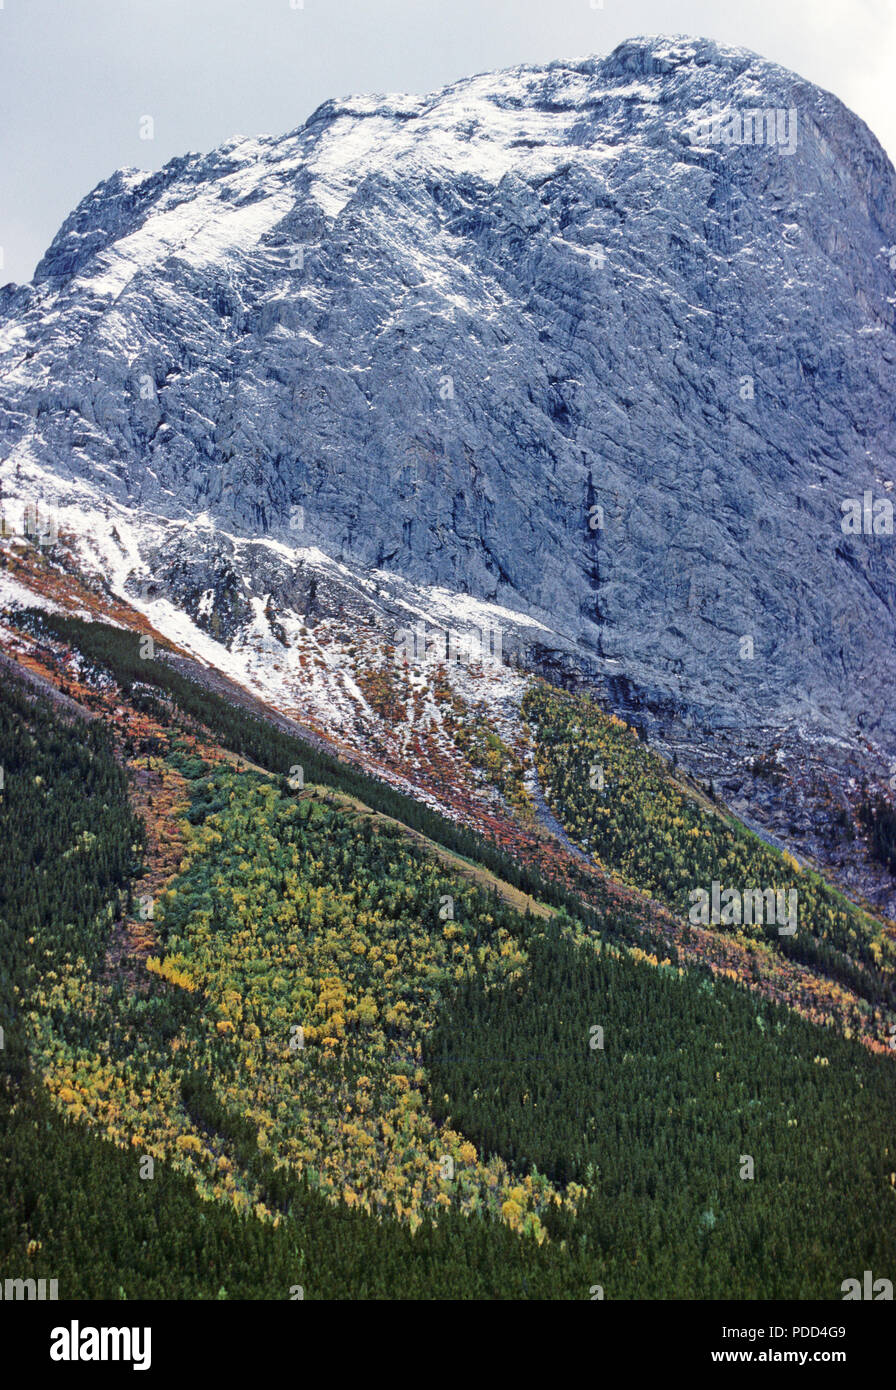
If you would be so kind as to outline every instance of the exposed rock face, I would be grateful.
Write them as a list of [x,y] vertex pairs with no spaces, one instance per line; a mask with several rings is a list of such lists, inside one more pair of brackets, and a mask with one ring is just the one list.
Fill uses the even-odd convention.
[[[544,625],[525,645],[542,668],[584,678],[651,720],[750,730],[791,726],[896,749],[896,538],[843,532],[841,502],[872,493],[871,531],[893,480],[896,175],[871,133],[832,96],[752,54],[693,39],[632,39],[607,58],[486,74],[425,97],[360,98],[328,103],[289,136],[235,141],[209,155],[185,155],[154,175],[122,170],[94,191],[67,220],[28,286],[0,291],[1,440],[5,491],[129,511],[160,584],[204,619],[210,587],[224,632],[246,620],[254,598],[306,615],[312,578],[290,552],[313,546],[357,577],[376,570],[494,602]],[[178,525],[203,516],[206,536]]]

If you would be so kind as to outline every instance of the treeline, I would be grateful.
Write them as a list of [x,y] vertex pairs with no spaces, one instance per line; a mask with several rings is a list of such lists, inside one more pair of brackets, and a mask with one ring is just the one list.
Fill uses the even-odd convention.
[[[32,608],[13,615],[21,627],[36,636],[53,637],[78,651],[98,669],[110,673],[125,692],[138,703],[153,698],[140,688],[149,685],[164,693],[181,712],[212,733],[223,746],[274,773],[286,776],[295,765],[302,766],[305,782],[329,786],[362,800],[366,805],[418,831],[439,844],[485,866],[510,884],[551,906],[569,911],[594,927],[614,932],[622,940],[660,945],[660,938],[650,926],[648,912],[612,910],[609,922],[604,911],[591,909],[581,900],[580,893],[603,909],[610,900],[598,881],[570,869],[571,888],[519,861],[493,841],[452,821],[382,781],[328,755],[297,736],[290,735],[187,678],[158,656],[152,660],[140,657],[141,636],[130,631]],[[154,700],[150,712],[163,722],[170,714],[161,700]]]
[[795,935],[779,934],[775,924],[735,924],[738,933],[766,941],[773,949],[841,983],[872,1004],[896,1008],[896,947],[873,918],[861,911],[814,872],[760,840],[745,827],[704,808],[674,782],[665,763],[618,718],[605,714],[589,701],[542,686],[532,687],[525,695],[522,708],[535,733],[537,764],[547,800],[569,834],[610,872],[677,910],[687,920],[694,890],[709,892],[713,881],[740,894],[753,889],[796,890],[798,915]]
[[[53,709],[8,687],[0,692],[0,761],[7,770],[0,828],[13,851],[0,860],[0,1024],[5,1030],[0,1097],[0,1277],[58,1279],[61,1298],[243,1298],[348,1298],[587,1299],[599,1283],[606,1298],[840,1298],[840,1283],[868,1268],[887,1276],[894,1263],[892,1123],[893,1063],[753,997],[728,981],[572,944],[570,920],[543,927],[447,874],[396,830],[265,781],[171,755],[191,781],[194,835],[183,870],[159,906],[164,961],[139,989],[103,970],[105,942],[142,846],[110,740],[99,724],[61,723]],[[380,1164],[382,1197],[411,1204],[436,1191],[435,1216],[416,1225],[360,1209],[363,1183],[343,1180],[334,1203],[320,1188],[327,1160]],[[266,1219],[228,1200],[202,1200],[192,1173],[163,1158],[168,1145],[189,1164],[194,1145],[270,1209]],[[63,1120],[33,1065],[36,1037],[51,1044],[49,1060],[83,1121]],[[314,1169],[297,1176],[291,1156],[315,1128],[323,1139]],[[29,889],[52,858],[59,886],[29,907]],[[306,1048],[292,1055],[286,1041],[296,1020],[307,1023]],[[157,1154],[153,1179],[139,1177],[146,1148]],[[446,1146],[457,1167],[443,1179],[438,1157]],[[586,1183],[589,1194],[563,1198],[563,1183]],[[492,1185],[501,1192],[499,1213],[487,1209]],[[122,1147],[98,1136],[102,1123]]]

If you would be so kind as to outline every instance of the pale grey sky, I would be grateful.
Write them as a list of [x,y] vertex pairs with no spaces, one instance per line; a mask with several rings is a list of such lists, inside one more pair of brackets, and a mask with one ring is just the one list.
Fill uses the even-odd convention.
[[[360,92],[427,91],[469,74],[521,63],[606,54],[627,37],[642,34],[693,34],[751,48],[834,92],[866,121],[893,158],[896,154],[896,0],[602,0],[523,0],[201,0],[0,0],[0,282],[26,281],[66,215],[98,182],[123,165],[155,169],[177,154],[210,149],[235,134],[281,133],[296,127],[326,98]],[[154,119],[154,140],[140,140],[140,119],[147,114]]]

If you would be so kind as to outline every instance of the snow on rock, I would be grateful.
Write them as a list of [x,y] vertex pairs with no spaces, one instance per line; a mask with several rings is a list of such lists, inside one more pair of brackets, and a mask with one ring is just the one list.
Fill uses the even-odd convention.
[[[285,137],[237,138],[209,154],[186,154],[153,174],[123,169],[92,191],[65,222],[29,285],[0,290],[0,460],[5,499],[56,508],[87,565],[210,659],[293,707],[313,705],[348,727],[371,718],[355,675],[322,636],[369,623],[382,647],[409,625],[501,627],[504,657],[612,700],[652,729],[754,731],[782,725],[884,750],[896,743],[896,552],[877,538],[842,533],[840,502],[893,484],[894,283],[886,248],[896,244],[896,184],[891,164],[867,128],[830,95],[750,52],[688,37],[632,38],[609,55],[478,75],[432,93],[332,100]],[[756,110],[796,114],[794,149],[717,140],[712,116]]]

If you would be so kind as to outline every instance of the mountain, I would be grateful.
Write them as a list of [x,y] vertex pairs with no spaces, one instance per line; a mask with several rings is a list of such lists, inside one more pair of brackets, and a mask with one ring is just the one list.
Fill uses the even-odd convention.
[[[675,1308],[674,1344],[683,1302],[892,1299],[896,1021],[896,810],[894,800],[892,477],[894,171],[868,131],[834,99],[750,54],[691,39],[636,39],[606,58],[480,76],[426,97],[359,98],[326,105],[286,138],[241,140],[150,174],[123,170],[89,196],[62,228],[29,286],[0,290],[0,961],[0,1283],[5,1297],[126,1300],[401,1299],[655,1301]],[[755,1350],[757,1358],[846,1356]],[[739,1312],[724,1335],[755,1331]]]
[[[886,694],[896,676],[896,582],[892,530],[896,177],[870,131],[833,96],[749,52],[691,38],[632,38],[606,57],[484,74],[424,96],[355,97],[326,103],[288,136],[236,139],[207,155],[188,154],[152,174],[122,169],[92,192],[65,222],[29,284],[0,291],[0,441],[6,514],[29,502],[53,513],[79,562],[152,613],[158,628],[286,706],[301,708],[309,681],[294,663],[305,642],[368,625],[393,643],[410,623],[498,629],[505,657],[606,699],[768,829],[821,854],[830,800],[888,772],[896,712]],[[332,707],[347,739],[362,699],[351,672],[340,677],[351,712]],[[784,770],[784,792],[752,772],[763,756]]]

